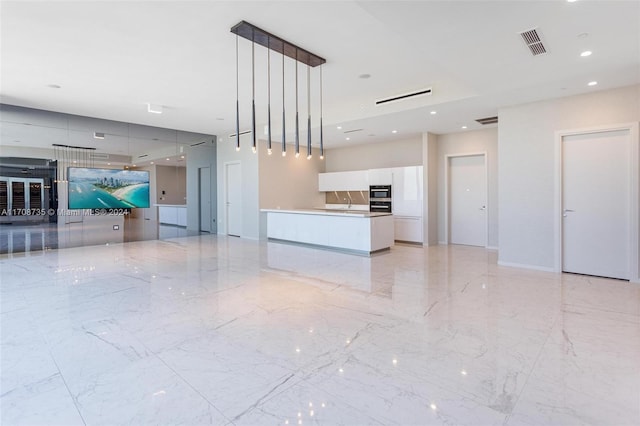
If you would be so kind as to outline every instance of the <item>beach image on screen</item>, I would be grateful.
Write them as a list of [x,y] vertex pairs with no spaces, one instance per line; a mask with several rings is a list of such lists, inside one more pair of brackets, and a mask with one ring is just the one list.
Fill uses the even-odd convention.
[[149,171],[138,171],[90,168],[72,168],[68,168],[68,209],[97,209],[120,208],[149,208]]

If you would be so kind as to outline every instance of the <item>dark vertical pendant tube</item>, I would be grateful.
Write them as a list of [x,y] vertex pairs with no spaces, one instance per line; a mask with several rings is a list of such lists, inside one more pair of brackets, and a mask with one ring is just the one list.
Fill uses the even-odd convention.
[[239,151],[240,149],[240,135],[239,114],[239,66],[238,43],[238,36],[236,33],[236,150]]
[[320,159],[324,158],[323,136],[323,124],[322,122],[323,116],[322,91],[323,90],[322,71],[322,65],[320,65]]
[[252,150],[255,154],[257,149],[256,125],[255,102],[255,58],[254,53],[255,47],[255,43],[253,39],[253,34],[252,37]]
[[307,159],[311,159],[312,155],[311,136],[311,115],[310,104],[311,106],[310,99],[310,68],[307,64],[307,108],[308,112],[307,133]]
[[270,43],[270,39],[268,39],[268,46],[267,50],[268,60],[268,90],[268,106],[267,129],[267,145],[268,155],[272,155],[271,125],[271,107],[270,103],[271,99],[270,93],[271,93],[270,65],[270,54],[271,48]]
[[299,129],[298,106],[298,72],[297,51],[296,49],[295,72],[295,92],[296,90],[295,97],[296,108],[295,121],[295,156],[298,157],[299,155]]
[[285,61],[284,48],[283,46],[282,63],[282,156],[286,156],[286,135],[285,114],[285,76],[284,72],[285,66]]

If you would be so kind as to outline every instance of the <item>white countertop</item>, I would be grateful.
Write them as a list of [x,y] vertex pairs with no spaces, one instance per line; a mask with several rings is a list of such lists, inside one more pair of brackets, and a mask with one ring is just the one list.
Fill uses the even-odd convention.
[[390,216],[392,213],[376,212],[371,212],[359,210],[347,210],[335,209],[337,210],[330,209],[318,208],[316,209],[296,209],[292,210],[278,209],[261,209],[261,212],[276,213],[287,213],[309,215],[341,216],[342,217],[352,217],[367,218],[383,216]]

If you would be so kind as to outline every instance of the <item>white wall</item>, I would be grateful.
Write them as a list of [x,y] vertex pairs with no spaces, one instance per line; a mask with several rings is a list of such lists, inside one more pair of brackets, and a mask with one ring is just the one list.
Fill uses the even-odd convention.
[[414,138],[403,140],[335,148],[325,150],[326,172],[332,172],[345,171],[408,166],[415,166],[423,164],[422,153],[422,136],[419,135]]
[[640,85],[622,88],[504,108],[499,111],[499,134],[498,138],[499,168],[499,212],[500,224],[499,247],[499,263],[504,264],[519,265],[544,269],[554,269],[554,248],[555,131],[585,128],[620,123],[638,122],[640,115]]
[[424,245],[438,245],[438,239],[438,174],[437,170],[438,164],[438,136],[430,133],[423,133],[422,138],[423,172],[423,186],[424,190],[423,199],[423,237]]
[[438,241],[443,242],[448,240],[445,222],[445,164],[447,155],[454,155],[474,153],[487,153],[487,165],[488,181],[487,185],[488,243],[488,247],[498,247],[498,241],[498,128],[490,128],[475,131],[471,131],[440,135],[438,137],[438,217]]
[[216,233],[218,225],[217,220],[220,215],[216,213],[218,209],[216,205],[218,189],[216,185],[217,178],[216,174],[217,164],[217,155],[216,146],[218,145],[216,141],[189,148],[187,153],[186,190],[187,197],[186,201],[187,209],[187,229],[193,231],[200,231],[199,178],[199,168],[209,167],[211,174],[211,181],[210,185],[211,189],[212,214],[211,233]]
[[217,164],[218,214],[218,234],[226,234],[226,215],[225,164],[231,162],[240,162],[241,177],[242,217],[242,227],[241,238],[259,239],[259,194],[258,155],[251,152],[251,134],[241,135],[241,151],[235,151],[235,139],[227,138],[217,144]]

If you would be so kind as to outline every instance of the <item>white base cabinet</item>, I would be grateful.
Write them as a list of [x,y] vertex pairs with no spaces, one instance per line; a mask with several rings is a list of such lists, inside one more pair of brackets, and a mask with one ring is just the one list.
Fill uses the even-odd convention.
[[395,241],[401,241],[417,243],[423,243],[423,221],[421,217],[399,216],[394,216],[394,223]]

